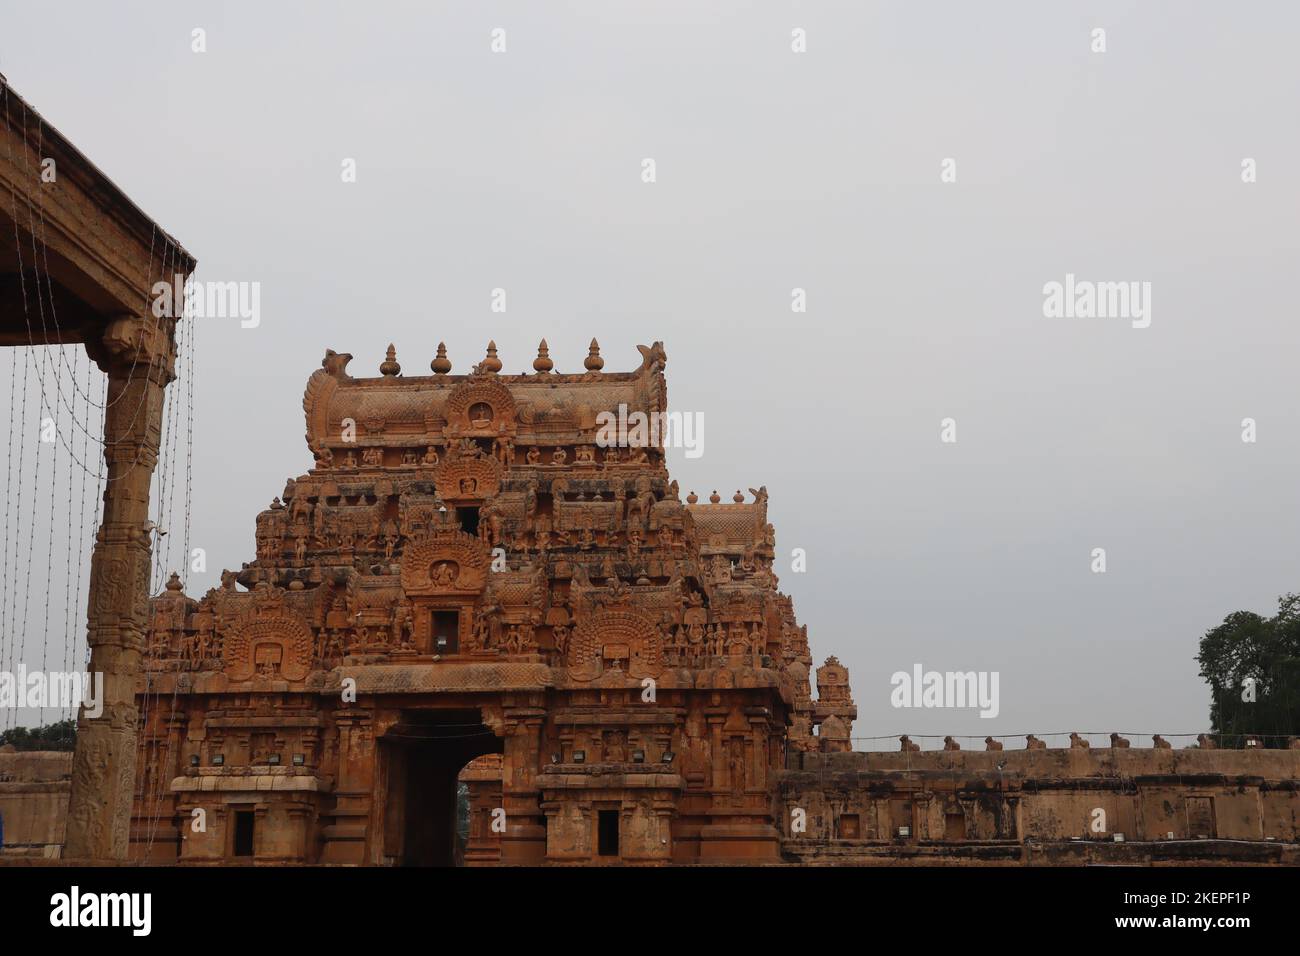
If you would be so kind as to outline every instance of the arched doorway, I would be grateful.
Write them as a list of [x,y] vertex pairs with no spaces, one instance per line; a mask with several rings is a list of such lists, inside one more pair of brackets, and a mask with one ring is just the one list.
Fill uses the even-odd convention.
[[385,856],[395,864],[405,866],[454,866],[461,862],[464,838],[462,821],[465,790],[458,782],[460,771],[472,760],[484,754],[503,753],[503,742],[483,722],[478,709],[409,711],[379,739],[385,750],[386,788],[384,837]]

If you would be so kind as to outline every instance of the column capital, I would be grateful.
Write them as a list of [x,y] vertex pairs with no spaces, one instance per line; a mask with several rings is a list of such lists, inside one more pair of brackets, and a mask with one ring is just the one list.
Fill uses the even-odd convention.
[[86,341],[87,350],[101,370],[110,375],[148,376],[164,386],[174,380],[176,351],[174,334],[177,319],[169,316],[140,315],[126,314],[111,318],[99,339]]

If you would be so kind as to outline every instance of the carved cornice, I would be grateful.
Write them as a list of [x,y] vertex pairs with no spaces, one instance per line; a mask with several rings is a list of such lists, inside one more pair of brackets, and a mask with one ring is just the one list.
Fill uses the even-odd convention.
[[[0,122],[0,135],[8,145],[0,145],[0,192],[14,196],[19,226],[39,220],[39,242],[47,248],[53,279],[100,314],[144,308],[149,296],[151,284],[161,278],[162,262],[170,272],[188,277],[195,269],[195,260],[78,150],[0,78],[0,92],[7,104]],[[58,172],[57,188],[46,187],[39,178],[43,159],[52,159]],[[15,210],[6,207],[3,216],[12,216]]]

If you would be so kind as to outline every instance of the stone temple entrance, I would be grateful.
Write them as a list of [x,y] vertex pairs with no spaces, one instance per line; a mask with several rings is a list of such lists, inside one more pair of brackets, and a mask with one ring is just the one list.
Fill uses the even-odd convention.
[[460,818],[458,776],[469,762],[486,754],[503,754],[503,741],[484,723],[477,709],[449,709],[404,712],[401,720],[379,739],[386,768],[385,855],[399,866],[453,866],[463,863],[463,839],[457,835]]
[[[661,445],[603,435],[600,415],[667,415],[663,343],[640,347],[642,364],[631,372],[606,372],[594,340],[580,373],[557,373],[542,342],[531,372],[505,375],[494,344],[468,374],[454,375],[442,350],[429,364],[432,376],[403,375],[393,349],[374,378],[348,374],[349,354],[329,350],[307,382],[303,403],[313,467],[289,481],[256,520],[257,557],[196,600],[175,580],[150,604],[150,698],[176,702],[150,711],[144,753],[152,779],[173,782],[161,799],[140,800],[134,820],[141,855],[187,862],[233,862],[224,827],[201,839],[187,828],[194,809],[217,814],[236,797],[268,820],[254,834],[253,862],[436,866],[455,860],[456,777],[469,789],[468,865],[729,863],[778,860],[783,835],[773,789],[790,750],[848,751],[855,710],[844,668],[830,662],[818,672],[819,700],[811,699],[808,638],[772,569],[777,554],[765,487],[702,503],[669,478]],[[279,765],[267,767],[253,737],[273,744]],[[343,432],[344,419],[365,427],[364,441]]]

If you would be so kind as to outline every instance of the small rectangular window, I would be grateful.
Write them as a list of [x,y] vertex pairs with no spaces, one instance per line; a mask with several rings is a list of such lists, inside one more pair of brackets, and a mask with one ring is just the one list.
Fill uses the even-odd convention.
[[600,810],[598,814],[598,855],[604,857],[619,857],[619,810]]
[[239,858],[245,858],[254,856],[255,815],[252,810],[234,812],[234,825],[233,856]]
[[479,523],[479,509],[476,507],[461,507],[456,509],[458,520],[462,531],[471,535],[477,535]]
[[458,652],[459,613],[455,611],[435,611],[433,615],[434,637],[434,654],[453,654]]

